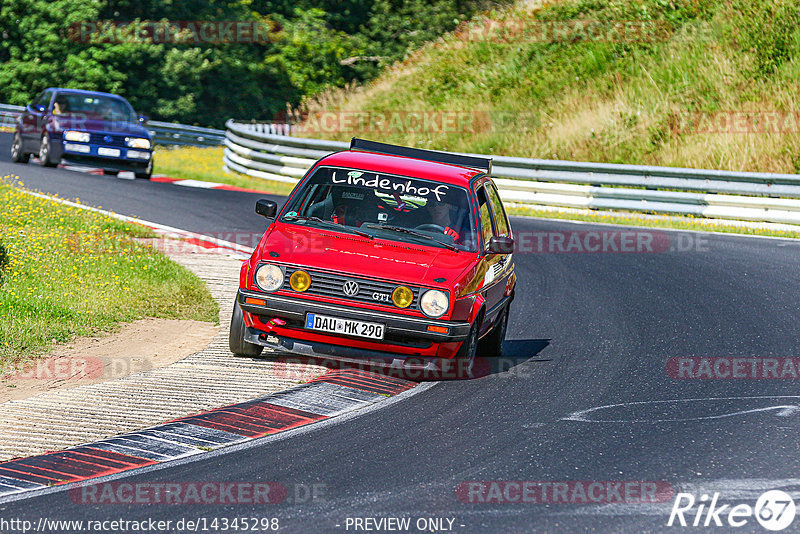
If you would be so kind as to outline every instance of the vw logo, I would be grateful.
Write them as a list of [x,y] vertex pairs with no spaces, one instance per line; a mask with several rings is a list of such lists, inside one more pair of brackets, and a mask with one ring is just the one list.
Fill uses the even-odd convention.
[[110,144],[113,140],[112,136],[110,135],[105,135],[103,139],[105,143]]
[[357,282],[351,280],[344,283],[343,286],[343,290],[344,294],[351,297],[357,295],[359,290],[359,286]]

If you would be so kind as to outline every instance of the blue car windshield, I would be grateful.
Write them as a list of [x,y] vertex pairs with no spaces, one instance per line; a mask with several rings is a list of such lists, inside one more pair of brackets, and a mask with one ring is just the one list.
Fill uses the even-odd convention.
[[133,110],[127,102],[119,98],[75,93],[59,93],[56,98],[52,110],[54,115],[65,114],[76,115],[90,119],[109,121],[136,122],[137,118]]
[[465,251],[477,251],[478,239],[468,193],[465,188],[433,181],[348,168],[319,167],[293,197],[282,216],[283,222],[307,225],[324,225],[327,229],[338,225],[345,231],[356,231],[384,239],[452,248]]

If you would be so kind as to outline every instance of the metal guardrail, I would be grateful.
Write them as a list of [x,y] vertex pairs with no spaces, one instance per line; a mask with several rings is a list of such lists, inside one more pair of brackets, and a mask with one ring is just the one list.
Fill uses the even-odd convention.
[[[680,168],[561,161],[472,154],[493,159],[493,174],[503,201],[534,206],[631,211],[789,224],[800,224],[800,175],[704,170]],[[226,124],[223,162],[224,168],[258,178],[296,183],[316,160],[335,151],[347,150],[350,143],[277,135],[252,124],[229,120]]]
[[24,110],[24,106],[17,106],[5,104],[0,104],[0,128],[6,128],[13,127],[16,119],[19,114]]
[[[225,130],[220,130],[180,124],[156,121],[148,121],[145,125],[152,137],[154,144],[161,145],[218,146],[223,143],[225,136]],[[14,127],[16,119],[25,108],[20,106],[0,104],[0,127]]]

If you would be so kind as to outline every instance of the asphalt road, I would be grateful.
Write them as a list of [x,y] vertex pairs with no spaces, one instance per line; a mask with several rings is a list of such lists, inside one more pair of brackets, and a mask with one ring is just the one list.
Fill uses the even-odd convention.
[[[89,505],[75,503],[65,490],[0,506],[0,518],[99,520],[262,517],[278,517],[282,532],[356,532],[354,518],[410,517],[412,533],[419,518],[451,518],[453,532],[658,532],[684,528],[667,526],[673,499],[660,504],[615,503],[613,491],[602,498],[613,501],[581,505],[571,482],[569,497],[556,503],[484,503],[459,501],[456,488],[468,481],[538,481],[542,482],[653,481],[677,491],[719,494],[719,502],[755,504],[756,497],[768,488],[800,492],[799,418],[800,392],[797,380],[760,379],[673,379],[666,369],[671,357],[798,357],[800,336],[800,248],[796,242],[677,232],[654,232],[655,242],[670,244],[663,252],[517,253],[518,294],[511,316],[505,359],[492,363],[491,371],[480,379],[438,382],[415,395],[361,416],[282,437],[258,440],[249,447],[158,470],[124,477],[124,482],[231,481],[283,483],[293,493],[318,484],[318,499],[290,498],[280,504]],[[263,231],[264,221],[252,214],[254,195],[121,180],[9,163],[7,135],[0,139],[0,176],[13,172],[30,186],[161,223],[200,232]],[[609,227],[515,218],[514,231],[531,242],[577,231],[614,231]],[[764,531],[752,516],[739,532]],[[788,531],[800,529],[800,518]]]

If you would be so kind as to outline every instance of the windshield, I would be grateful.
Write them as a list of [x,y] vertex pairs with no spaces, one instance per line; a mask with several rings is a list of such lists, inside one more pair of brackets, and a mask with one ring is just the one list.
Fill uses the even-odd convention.
[[121,99],[111,97],[73,93],[59,93],[54,102],[53,111],[54,115],[64,114],[77,115],[90,119],[113,121],[136,122],[137,118],[133,110],[127,102]]
[[345,168],[319,167],[287,206],[281,220],[285,222],[332,227],[331,223],[341,226],[343,231],[358,230],[379,238],[438,246],[473,252],[477,250],[477,239],[467,190],[461,187],[425,180]]

